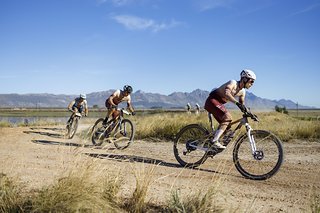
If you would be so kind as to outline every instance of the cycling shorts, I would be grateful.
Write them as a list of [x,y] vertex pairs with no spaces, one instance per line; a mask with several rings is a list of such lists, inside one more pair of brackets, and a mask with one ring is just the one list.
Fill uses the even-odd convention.
[[213,115],[216,120],[220,123],[222,122],[225,115],[228,112],[224,105],[227,102],[223,101],[214,91],[212,92],[211,92],[205,103],[205,104],[204,108]]

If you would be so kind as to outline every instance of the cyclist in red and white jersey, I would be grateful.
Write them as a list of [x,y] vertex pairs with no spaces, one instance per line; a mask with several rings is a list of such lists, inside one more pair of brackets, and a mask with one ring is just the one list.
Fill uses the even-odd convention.
[[128,108],[132,113],[132,115],[135,115],[135,113],[131,103],[131,94],[133,90],[131,86],[127,85],[126,84],[123,88],[123,90],[117,90],[112,94],[109,96],[105,102],[105,105],[107,108],[108,109],[106,117],[103,122],[103,123],[105,126],[111,114],[113,118],[117,117],[118,113],[117,109],[119,104],[124,101],[127,102],[127,106]]
[[222,149],[227,148],[219,142],[219,139],[226,129],[232,120],[232,117],[225,107],[224,104],[228,102],[231,102],[237,105],[242,112],[244,112],[248,109],[245,106],[245,100],[246,90],[244,89],[249,89],[253,84],[256,79],[255,73],[251,70],[245,69],[240,73],[240,77],[241,77],[239,81],[231,80],[225,83],[218,88],[214,89],[209,95],[205,103],[204,107],[208,112],[212,113],[215,118],[219,124],[219,125],[211,142],[213,146]]

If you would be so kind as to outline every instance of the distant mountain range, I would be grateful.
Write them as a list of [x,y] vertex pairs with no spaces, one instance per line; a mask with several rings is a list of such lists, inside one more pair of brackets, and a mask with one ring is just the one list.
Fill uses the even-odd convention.
[[[202,108],[208,95],[209,91],[197,89],[189,93],[187,92],[175,92],[169,95],[165,95],[157,93],[150,93],[139,90],[133,93],[132,96],[133,104],[135,108],[162,108],[166,109],[175,108],[185,108],[188,102],[194,107],[198,103]],[[57,95],[53,94],[42,93],[40,94],[0,94],[0,108],[29,108],[66,107],[77,95],[67,95],[61,94]],[[273,109],[276,105],[290,109],[294,109],[297,107],[296,103],[290,100],[280,99],[282,100],[271,100],[259,97],[247,91],[246,100],[246,105],[254,109]],[[88,105],[91,107],[95,105],[100,108],[104,108],[105,99],[110,96],[114,90],[107,90],[109,91],[95,92],[87,94]],[[234,104],[227,103],[228,108],[237,108]],[[313,107],[299,105],[299,108],[311,108]]]

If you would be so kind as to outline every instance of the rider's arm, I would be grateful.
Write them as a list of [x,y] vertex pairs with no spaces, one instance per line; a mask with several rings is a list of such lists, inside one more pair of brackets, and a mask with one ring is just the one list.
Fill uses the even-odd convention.
[[242,93],[239,97],[239,102],[243,105],[245,105],[245,93],[246,95],[245,91],[246,90],[242,91]]
[[132,107],[131,100],[131,96],[128,96],[127,105],[128,109],[132,112],[134,112],[133,105]]
[[226,85],[225,90],[225,97],[230,101],[236,104],[238,102],[232,94],[232,90],[236,87],[236,81],[231,81]]
[[247,112],[248,110],[244,104],[245,104],[245,93],[246,95],[244,88],[241,92],[240,90],[239,100],[240,101],[236,103],[236,104],[242,112]]
[[88,105],[86,100],[85,99],[84,104],[85,116],[88,116]]
[[74,100],[70,102],[68,106],[68,110],[71,111],[73,111],[72,108],[75,103],[75,100]]

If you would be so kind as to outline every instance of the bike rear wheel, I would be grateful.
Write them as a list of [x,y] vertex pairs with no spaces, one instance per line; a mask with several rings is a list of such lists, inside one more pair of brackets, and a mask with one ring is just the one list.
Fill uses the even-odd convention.
[[123,119],[116,127],[111,133],[110,137],[109,138],[114,144],[117,149],[124,149],[130,146],[134,139],[135,129],[133,123],[128,119]]
[[74,136],[76,132],[78,127],[78,123],[79,121],[78,117],[74,117],[67,126],[67,134],[69,139],[72,139]]
[[284,156],[282,144],[279,138],[278,138],[273,134],[267,131],[261,130],[252,130],[251,133],[251,137],[254,139],[256,147],[256,152],[252,153],[251,146],[247,134],[242,135],[235,144],[233,152],[233,160],[235,165],[237,169],[244,177],[255,180],[263,180],[267,179],[276,174],[279,170],[282,164]]
[[105,126],[104,128],[103,123],[104,119],[102,118],[101,118],[97,120],[92,128],[92,131],[91,140],[94,146],[99,146],[104,142],[105,136]]
[[209,134],[208,130],[201,126],[197,124],[191,124],[182,128],[178,133],[174,141],[173,152],[174,150],[174,155],[176,159],[182,166],[189,167],[193,168],[198,166],[205,162],[207,158],[207,152],[200,148],[204,149],[208,148],[208,142],[209,142],[208,138]]

